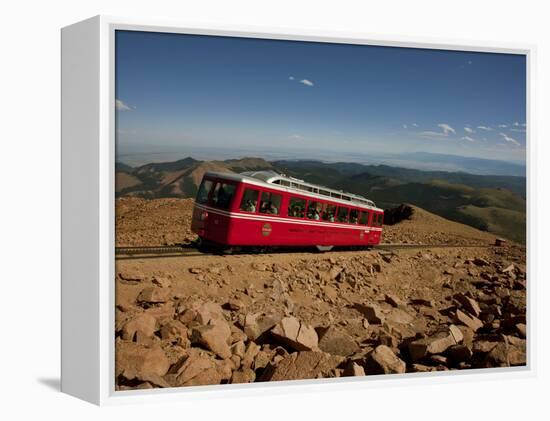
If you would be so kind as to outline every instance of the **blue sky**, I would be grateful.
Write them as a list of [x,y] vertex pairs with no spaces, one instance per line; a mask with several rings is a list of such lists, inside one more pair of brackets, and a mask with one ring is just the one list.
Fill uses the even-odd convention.
[[342,153],[403,153],[420,151],[516,161],[525,160],[526,78],[525,56],[512,55],[269,40],[118,31],[116,37],[117,148],[123,152],[142,151],[192,150],[193,146],[209,149],[244,149],[257,152],[276,150],[291,157],[297,151],[312,150],[312,156],[319,152],[337,157]]

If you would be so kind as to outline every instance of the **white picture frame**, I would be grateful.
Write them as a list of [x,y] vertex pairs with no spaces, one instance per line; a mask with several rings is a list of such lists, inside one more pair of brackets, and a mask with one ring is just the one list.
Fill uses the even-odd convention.
[[[342,43],[485,52],[525,54],[527,64],[527,193],[529,198],[532,191],[533,159],[532,122],[532,73],[535,47],[530,45],[490,44],[484,42],[463,44],[458,41],[386,38],[349,33],[328,33],[298,30],[284,34],[275,28],[251,28],[226,25],[222,26],[194,27],[175,22],[97,16],[62,29],[62,306],[62,366],[61,389],[66,393],[98,405],[205,398],[215,395],[242,397],[267,393],[290,393],[338,388],[364,388],[406,382],[412,386],[438,378],[444,382],[477,381],[481,375],[487,378],[514,378],[534,375],[536,364],[532,335],[534,306],[535,282],[529,281],[527,313],[528,339],[528,363],[525,367],[468,371],[464,372],[377,376],[373,378],[353,378],[240,385],[206,386],[159,390],[115,392],[114,379],[114,228],[115,106],[114,83],[114,34],[116,30],[128,30]],[[528,245],[533,221],[533,207],[528,203],[527,216]],[[528,267],[532,267],[532,253],[527,252]]]

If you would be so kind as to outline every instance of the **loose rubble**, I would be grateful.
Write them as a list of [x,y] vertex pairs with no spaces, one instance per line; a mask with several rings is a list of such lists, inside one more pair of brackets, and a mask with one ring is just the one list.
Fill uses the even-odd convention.
[[[116,390],[125,390],[326,378],[351,377],[498,367],[522,366],[527,363],[527,339],[525,249],[510,242],[494,247],[494,237],[483,247],[400,250],[389,254],[376,251],[313,253],[294,253],[224,256],[201,256],[178,259],[116,260],[115,353]],[[413,217],[391,226],[392,241],[413,239]],[[453,225],[456,238],[468,239],[470,228],[460,231]],[[474,237],[476,242],[485,238],[483,233]],[[124,238],[131,238],[130,231],[124,231]]]

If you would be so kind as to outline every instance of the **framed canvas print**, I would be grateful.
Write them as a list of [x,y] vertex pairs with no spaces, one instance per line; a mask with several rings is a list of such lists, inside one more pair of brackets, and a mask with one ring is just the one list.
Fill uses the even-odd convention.
[[62,30],[62,391],[99,404],[152,399],[184,399],[200,393],[223,394],[264,393],[271,386],[291,391],[329,387],[368,387],[374,379],[392,382],[436,381],[439,376],[513,376],[531,369],[528,250],[530,47],[440,44],[308,33],[247,32],[236,28],[190,28],[97,16]]

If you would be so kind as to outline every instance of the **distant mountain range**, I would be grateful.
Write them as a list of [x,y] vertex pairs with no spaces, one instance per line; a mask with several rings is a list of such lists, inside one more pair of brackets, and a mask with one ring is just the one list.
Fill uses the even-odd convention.
[[218,160],[224,160],[237,156],[260,156],[268,161],[283,160],[312,160],[324,162],[332,162],[336,161],[369,165],[387,165],[393,167],[432,171],[464,172],[479,175],[493,175],[526,176],[526,168],[524,164],[499,160],[468,157],[456,155],[422,152],[398,153],[382,153],[358,151],[353,152],[339,151],[328,152],[321,150],[297,150],[292,152],[276,150],[252,151],[245,150],[239,151],[221,148],[213,149],[195,147],[186,153],[179,151],[148,153],[144,151],[137,151],[133,153],[122,153],[117,156],[117,161],[136,167],[150,162],[164,162],[190,156],[200,159],[212,160],[213,155]]
[[267,161],[261,158],[246,158],[218,161],[202,161],[187,157],[178,161],[147,164],[134,168],[121,163],[116,163],[116,196],[134,196],[148,198],[171,197],[194,197],[205,171],[237,172],[270,169],[315,183],[363,195],[374,201],[382,208],[393,207],[402,203],[410,203],[449,219],[469,225],[520,242],[525,242],[526,220],[526,180],[524,176],[497,175],[479,175],[463,172],[427,171],[384,165],[367,165],[345,162],[329,163],[310,160],[289,160]]
[[522,176],[526,176],[526,169],[525,165],[505,161],[467,157],[455,155],[440,154],[423,152],[413,152],[406,154],[397,154],[373,156],[370,163],[375,163],[414,169],[434,171],[465,172],[478,175],[499,175]]

